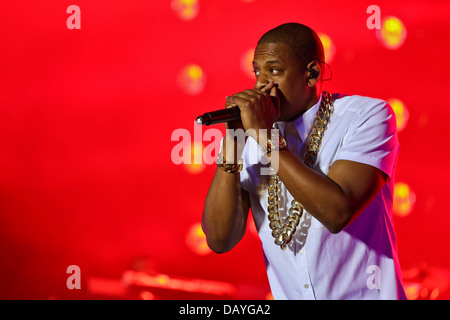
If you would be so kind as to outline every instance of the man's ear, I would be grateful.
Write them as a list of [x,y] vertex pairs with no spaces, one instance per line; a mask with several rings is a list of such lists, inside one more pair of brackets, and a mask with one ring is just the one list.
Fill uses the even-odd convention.
[[309,87],[314,87],[318,81],[321,75],[320,63],[316,60],[314,60],[307,64],[307,70],[309,74],[308,77],[308,83],[307,83]]

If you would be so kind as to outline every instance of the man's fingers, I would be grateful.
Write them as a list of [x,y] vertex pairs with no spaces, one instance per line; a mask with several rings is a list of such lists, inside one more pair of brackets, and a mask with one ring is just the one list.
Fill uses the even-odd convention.
[[265,87],[260,90],[254,89],[248,89],[244,91],[237,93],[232,96],[226,97],[226,107],[238,106],[241,110],[252,105],[267,106],[271,104],[268,100],[270,100],[277,110],[279,112],[280,103],[278,95],[277,86],[273,81],[270,81]]
[[276,84],[272,81],[271,81],[260,90],[261,92],[269,94],[273,88]]
[[241,94],[232,95],[234,96],[228,98],[227,101],[230,105],[236,105],[242,110],[243,107],[251,103],[253,98],[251,98],[251,96],[240,93]]
[[237,104],[239,103],[236,101],[240,101],[240,103],[245,102],[254,103],[254,102],[263,100],[269,96],[269,94],[264,92],[262,92],[255,90],[249,89],[242,92],[236,94],[230,97],[227,97],[227,102]]
[[270,96],[272,100],[272,101],[277,109],[281,108],[280,107],[280,100],[278,92],[278,90],[277,86],[273,86],[270,92]]

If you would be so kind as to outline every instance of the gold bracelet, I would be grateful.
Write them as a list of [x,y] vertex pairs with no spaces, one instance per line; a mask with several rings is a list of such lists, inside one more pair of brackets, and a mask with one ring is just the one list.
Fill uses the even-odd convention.
[[220,153],[218,158],[216,162],[217,166],[223,170],[228,173],[232,173],[241,172],[241,171],[243,167],[243,162],[241,158],[238,162],[239,163],[227,163],[225,157]]

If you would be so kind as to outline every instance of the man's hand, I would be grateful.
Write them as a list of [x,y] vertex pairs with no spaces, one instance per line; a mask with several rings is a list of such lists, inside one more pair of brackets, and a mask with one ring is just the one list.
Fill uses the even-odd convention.
[[[226,107],[239,106],[241,113],[241,124],[235,122],[228,124],[228,128],[242,128],[259,143],[259,130],[262,129],[266,130],[267,135],[270,136],[270,130],[273,124],[280,116],[280,100],[278,96],[277,87],[275,83],[271,81],[261,90],[249,89],[227,98],[227,102]],[[274,104],[273,99],[276,103]]]

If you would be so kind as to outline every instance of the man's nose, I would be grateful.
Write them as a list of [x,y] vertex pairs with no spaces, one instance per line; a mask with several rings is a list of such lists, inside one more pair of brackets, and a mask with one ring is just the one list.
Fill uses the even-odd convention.
[[260,90],[260,91],[264,89],[264,87],[268,85],[270,81],[270,79],[262,73],[258,76],[258,77],[254,87],[256,90]]

